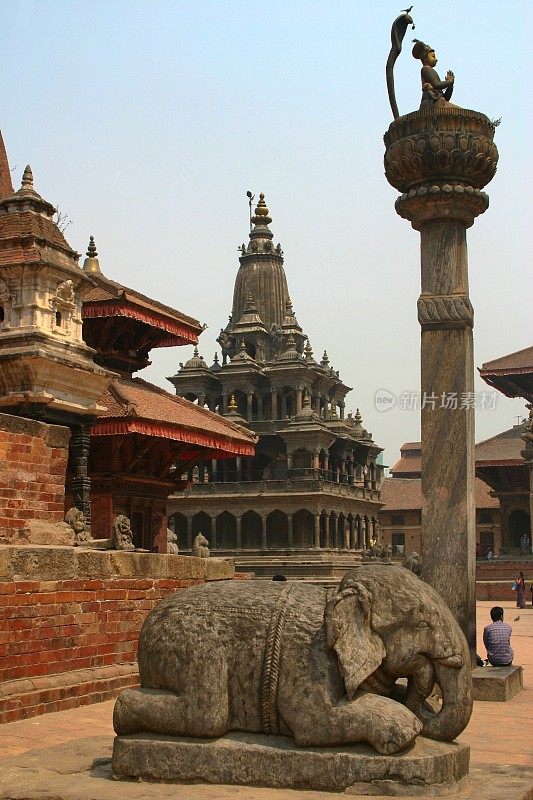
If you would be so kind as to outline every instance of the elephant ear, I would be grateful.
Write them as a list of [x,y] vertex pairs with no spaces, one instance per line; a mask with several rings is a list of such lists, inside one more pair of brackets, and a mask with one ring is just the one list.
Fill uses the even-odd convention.
[[351,701],[359,687],[380,665],[387,653],[380,636],[373,631],[370,625],[372,597],[367,588],[360,583],[354,582],[350,587],[341,591],[332,599],[327,602],[324,614],[324,623],[327,647],[335,651],[348,696]]

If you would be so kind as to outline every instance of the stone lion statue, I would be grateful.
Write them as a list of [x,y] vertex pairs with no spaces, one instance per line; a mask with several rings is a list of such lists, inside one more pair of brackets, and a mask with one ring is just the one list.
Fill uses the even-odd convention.
[[[437,592],[400,565],[364,564],[346,574],[337,589],[294,581],[280,582],[227,581],[202,583],[179,591],[160,602],[147,616],[140,634],[138,657],[141,689],[125,689],[116,700],[113,724],[118,735],[148,732],[169,736],[218,737],[234,730],[293,736],[298,746],[336,746],[364,742],[385,755],[400,752],[412,744],[418,734],[438,740],[453,740],[467,726],[472,710],[470,657],[467,643],[453,615]],[[442,691],[442,709],[434,713],[426,702],[436,683]],[[395,684],[400,678],[407,678],[407,690]]]
[[77,545],[94,540],[89,530],[87,530],[85,517],[83,511],[76,507],[71,507],[67,512],[65,516],[65,521],[70,527],[74,533],[75,545]]
[[420,555],[417,552],[413,551],[407,555],[402,563],[402,566],[414,573],[416,575],[420,577],[422,572],[422,564]]
[[208,547],[209,543],[202,533],[198,533],[193,542],[191,553],[194,557],[206,558],[210,557],[210,552]]
[[174,531],[167,527],[167,553],[174,554],[178,554],[179,550],[177,542],[178,540],[177,536]]
[[113,524],[113,528],[111,540],[111,549],[132,551],[136,549],[133,543],[133,535],[129,518],[122,514],[120,514],[115,517]]

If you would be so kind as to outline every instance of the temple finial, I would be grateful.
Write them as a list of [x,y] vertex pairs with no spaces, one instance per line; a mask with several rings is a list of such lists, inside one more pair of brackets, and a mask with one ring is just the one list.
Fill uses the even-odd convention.
[[27,165],[25,169],[23,174],[21,188],[26,189],[33,189],[33,176],[32,171],[30,165]]
[[86,254],[89,258],[96,258],[98,255],[95,243],[94,238],[91,234],[88,247]]
[[87,257],[84,262],[83,267],[84,272],[89,273],[101,273],[94,237],[91,235],[89,240],[89,244],[86,253]]
[[254,225],[265,226],[269,225],[272,221],[272,219],[269,215],[269,210],[266,204],[264,197],[264,193],[260,193],[258,203],[255,209],[255,214],[251,220]]
[[230,397],[228,405],[228,411],[232,413],[238,413],[238,407],[235,398],[234,394],[233,393]]

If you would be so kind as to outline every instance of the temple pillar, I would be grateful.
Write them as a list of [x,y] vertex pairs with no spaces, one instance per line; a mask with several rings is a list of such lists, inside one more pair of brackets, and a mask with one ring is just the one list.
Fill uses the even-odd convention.
[[247,396],[247,420],[252,422],[253,418],[253,393],[248,391]]
[[228,392],[223,392],[222,395],[222,414],[227,414],[228,410]]
[[187,520],[186,536],[187,544],[187,549],[190,551],[192,548],[192,518],[188,516],[187,515],[186,521]]
[[297,388],[296,391],[296,413],[298,413],[302,408],[303,391],[302,388]]
[[289,549],[293,549],[294,546],[293,541],[293,517],[292,513],[287,514],[288,532],[288,545]]
[[340,410],[340,418],[343,422],[345,418],[345,404],[346,403],[342,402],[339,404]]
[[319,452],[317,451],[313,451],[312,456],[312,466],[315,471],[320,469]]
[[271,389],[271,419],[276,421],[278,418],[278,405],[277,401],[278,399],[277,390]]
[[71,483],[71,488],[74,506],[83,512],[86,524],[86,528],[90,533],[91,527],[91,481],[88,475],[88,461],[90,445],[90,423],[84,423],[71,427],[70,450],[73,476]]
[[236,481],[239,482],[242,480],[241,457],[237,456],[235,460],[236,464]]
[[314,514],[314,548],[320,549],[320,522],[321,514]]
[[293,456],[292,452],[288,452],[286,457],[287,463],[287,471],[293,470],[292,469],[292,456]]
[[213,550],[216,550],[218,547],[216,527],[216,517],[210,516],[211,522],[211,532],[210,543]]
[[212,480],[213,482],[217,482],[217,463],[218,463],[216,459],[212,459],[211,461],[212,469]]
[[261,514],[261,549],[265,552],[267,549],[267,544],[266,521],[266,517]]
[[263,399],[262,395],[258,395],[257,398],[257,420],[262,422],[263,418]]
[[[385,169],[387,179],[402,195],[396,199],[395,210],[421,234],[421,294],[418,301],[418,320],[421,326],[422,556],[422,577],[442,595],[462,628],[474,658],[476,641],[475,604],[475,514],[473,312],[469,297],[466,229],[488,208],[488,197],[480,190],[493,178],[499,154],[493,142],[495,126],[485,115],[473,110],[455,107],[451,115],[449,105],[434,103],[431,108],[431,127],[426,124],[430,117],[425,109],[398,118],[390,126],[385,138]],[[444,157],[436,164],[433,153],[435,141]],[[465,131],[468,131],[468,152],[464,151]]]
[[239,552],[242,550],[241,531],[241,515],[236,515],[236,548]]
[[283,393],[281,396],[281,419],[285,421],[287,414],[287,408],[286,395]]

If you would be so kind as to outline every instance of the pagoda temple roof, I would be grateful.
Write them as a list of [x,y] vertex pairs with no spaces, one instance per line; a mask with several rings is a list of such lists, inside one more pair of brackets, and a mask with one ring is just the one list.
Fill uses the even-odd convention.
[[500,433],[475,445],[475,457],[476,467],[485,466],[521,466],[525,463],[521,453],[524,448],[525,444],[521,437],[525,427],[525,422]]
[[164,331],[170,335],[151,345],[153,347],[164,347],[188,344],[197,344],[199,335],[203,329],[199,321],[181,312],[107,278],[100,274],[91,273],[90,276],[95,284],[84,292],[84,296],[82,318],[87,319],[124,316],[142,322],[156,329]]
[[479,369],[480,376],[490,385],[509,397],[522,397],[533,403],[533,346],[531,346],[485,363]]
[[121,378],[113,381],[98,402],[107,408],[97,420],[91,431],[91,436],[137,434],[173,440],[208,449],[213,457],[254,456],[257,436],[250,431],[218,415],[166,391],[139,378]]

